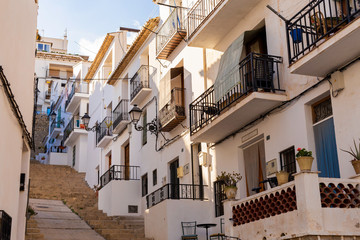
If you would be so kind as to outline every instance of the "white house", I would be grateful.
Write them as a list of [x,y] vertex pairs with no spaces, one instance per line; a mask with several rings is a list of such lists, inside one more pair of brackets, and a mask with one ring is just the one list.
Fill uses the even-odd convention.
[[1,112],[0,123],[1,134],[0,139],[0,233],[1,239],[21,240],[25,239],[26,212],[27,206],[29,182],[30,149],[32,146],[32,123],[34,108],[34,72],[37,13],[38,6],[37,1],[16,1],[6,0],[2,2],[0,12],[0,29],[3,35],[0,41],[0,108]]

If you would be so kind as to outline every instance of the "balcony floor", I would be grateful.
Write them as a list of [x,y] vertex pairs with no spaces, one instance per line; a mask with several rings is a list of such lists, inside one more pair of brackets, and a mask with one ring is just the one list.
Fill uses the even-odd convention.
[[164,46],[158,54],[156,58],[166,60],[168,57],[180,43],[186,36],[186,31],[178,31],[173,34],[173,35],[169,40]]
[[74,113],[74,112],[79,104],[82,98],[83,99],[87,99],[89,98],[89,94],[83,93],[75,93],[73,97],[70,102],[66,108],[66,112]]
[[130,104],[133,105],[140,105],[141,103],[151,92],[152,91],[151,88],[142,88],[135,96],[131,101]]
[[291,73],[305,75],[323,77],[343,66],[360,55],[360,46],[359,42],[360,36],[360,18],[359,18],[335,33],[322,43],[290,66]]
[[81,134],[88,134],[88,132],[84,129],[74,129],[70,134],[66,140],[65,140],[64,144],[65,146],[69,146],[72,145]]
[[104,148],[111,142],[114,137],[112,136],[105,136],[99,141],[101,142],[97,143],[97,147],[100,148]]
[[287,96],[284,94],[264,93],[258,92],[254,92],[239,102],[229,107],[228,110],[223,112],[217,117],[204,127],[191,136],[191,141],[196,142],[200,142],[215,143],[219,141],[229,135],[235,132],[239,129],[263,114],[287,100]]

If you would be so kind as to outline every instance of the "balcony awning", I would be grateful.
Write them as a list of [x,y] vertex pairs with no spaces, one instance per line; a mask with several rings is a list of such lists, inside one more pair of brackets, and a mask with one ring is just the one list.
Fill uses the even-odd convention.
[[215,99],[216,103],[222,97],[240,81],[239,64],[240,60],[245,57],[244,45],[250,40],[252,39],[254,35],[259,31],[257,29],[252,31],[246,31],[241,35],[228,47],[224,53],[221,58],[217,77],[214,85]]

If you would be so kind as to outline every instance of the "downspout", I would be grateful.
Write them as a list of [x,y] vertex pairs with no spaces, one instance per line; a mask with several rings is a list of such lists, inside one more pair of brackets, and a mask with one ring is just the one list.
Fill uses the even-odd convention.
[[204,77],[204,91],[207,90],[208,86],[207,88],[207,59],[206,52],[206,48],[203,48],[203,61]]
[[194,171],[193,156],[193,144],[192,142],[190,146],[191,148],[191,162],[192,178],[192,182],[193,196],[193,200],[195,200],[195,195],[194,180]]

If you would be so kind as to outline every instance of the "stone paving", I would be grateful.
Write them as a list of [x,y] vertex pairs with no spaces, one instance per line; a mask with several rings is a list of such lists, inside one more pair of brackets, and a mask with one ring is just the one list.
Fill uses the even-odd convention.
[[43,239],[50,240],[81,240],[85,239],[90,240],[105,240],[99,234],[89,227],[90,226],[78,216],[74,213],[65,205],[59,200],[30,199],[29,204],[34,210],[37,214],[31,218],[37,221],[37,228],[41,231],[39,233],[43,235]]

